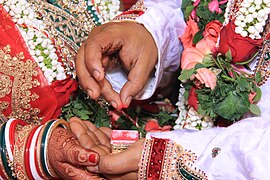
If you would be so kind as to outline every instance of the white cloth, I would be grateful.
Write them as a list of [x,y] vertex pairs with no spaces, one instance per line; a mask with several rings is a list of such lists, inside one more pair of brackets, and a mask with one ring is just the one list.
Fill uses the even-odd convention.
[[[145,0],[144,3],[147,8],[146,12],[142,15],[136,19],[137,22],[143,24],[147,30],[151,33],[156,43],[158,50],[158,61],[154,75],[150,77],[143,91],[136,96],[135,99],[146,99],[152,96],[156,88],[162,83],[161,81],[164,74],[171,72],[176,71],[179,66],[180,62],[180,57],[182,49],[180,42],[177,37],[178,37],[183,33],[186,26],[181,9],[181,0]],[[106,77],[112,85],[114,90],[119,93],[121,89],[127,80],[127,74],[119,68],[107,73]]]

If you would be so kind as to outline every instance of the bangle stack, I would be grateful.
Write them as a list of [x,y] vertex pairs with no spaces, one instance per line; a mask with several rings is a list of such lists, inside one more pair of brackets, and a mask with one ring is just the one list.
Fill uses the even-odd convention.
[[33,180],[35,179],[40,180],[45,179],[58,178],[57,174],[54,171],[51,167],[48,157],[47,147],[49,139],[54,129],[59,126],[65,128],[69,129],[69,125],[66,121],[62,120],[52,120],[43,125],[37,125],[28,124],[24,121],[16,119],[11,119],[6,122],[2,123],[0,129],[0,179],[28,179]]

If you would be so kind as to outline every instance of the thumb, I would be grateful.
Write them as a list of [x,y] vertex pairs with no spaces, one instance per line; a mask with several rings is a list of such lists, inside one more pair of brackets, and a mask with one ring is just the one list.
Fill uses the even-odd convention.
[[[63,152],[63,154],[66,159],[66,162],[69,162],[70,164],[77,165],[90,166],[97,165],[99,161],[99,155],[95,152],[91,150],[87,149],[84,148],[79,145],[77,139],[74,138],[74,139],[68,142],[67,142],[66,146],[68,147],[64,148],[68,150]],[[72,142],[73,141],[75,142]]]

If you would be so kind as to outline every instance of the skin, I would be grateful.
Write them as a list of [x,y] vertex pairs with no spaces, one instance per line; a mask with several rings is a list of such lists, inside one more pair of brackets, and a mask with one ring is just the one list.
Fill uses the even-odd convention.
[[[115,108],[120,109],[124,107],[128,107],[133,97],[137,95],[142,90],[145,85],[152,70],[153,70],[156,63],[158,54],[156,45],[151,35],[144,26],[133,22],[119,22],[115,23],[111,22],[97,27],[93,29],[88,38],[81,47],[78,52],[76,59],[76,70],[80,85],[88,93],[91,98],[96,99],[101,95]],[[114,91],[110,83],[105,79],[105,71],[109,69],[113,66],[112,59],[118,60],[123,68],[125,68],[128,73],[128,80],[122,88],[119,94]]]
[[[108,143],[108,139],[110,139],[110,132],[109,128],[102,127],[97,129],[93,124],[88,121],[83,121],[76,117],[75,117],[70,120],[70,126],[73,132],[78,139],[80,143],[80,145],[86,148],[90,148],[93,149],[94,147],[96,152],[101,153],[99,163],[95,166],[88,166],[87,169],[89,172],[96,173],[101,173],[105,175],[109,179],[118,180],[133,179],[137,179],[138,164],[140,160],[141,154],[143,147],[144,139],[141,139],[132,145],[125,151],[117,154],[112,154],[110,147]],[[103,153],[108,152],[109,149],[109,153]]]
[[97,164],[99,160],[99,155],[95,152],[91,150],[83,148],[80,146],[79,142],[73,134],[69,131],[63,128],[56,128],[52,133],[48,143],[48,156],[49,162],[52,168],[56,173],[59,176],[64,179],[90,179],[88,180],[101,179],[90,172],[84,170],[86,166],[93,166]]

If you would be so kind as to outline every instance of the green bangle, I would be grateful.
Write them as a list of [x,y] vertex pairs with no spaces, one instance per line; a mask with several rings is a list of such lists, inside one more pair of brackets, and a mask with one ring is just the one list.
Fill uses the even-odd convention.
[[48,124],[47,122],[44,128],[43,126],[44,130],[42,135],[41,144],[40,155],[40,159],[42,167],[42,168],[44,172],[47,177],[51,177],[51,176],[45,162],[46,155],[45,148],[46,144],[45,140],[46,142],[46,136],[47,138],[48,131],[53,123],[55,122],[55,120],[51,120],[53,121],[49,121]]
[[10,166],[9,168],[9,164],[7,158],[7,154],[5,146],[5,136],[4,132],[5,132],[6,123],[4,123],[1,128],[0,137],[0,144],[1,158],[4,168],[9,178],[13,180],[15,180],[18,178],[14,178],[11,168]]

